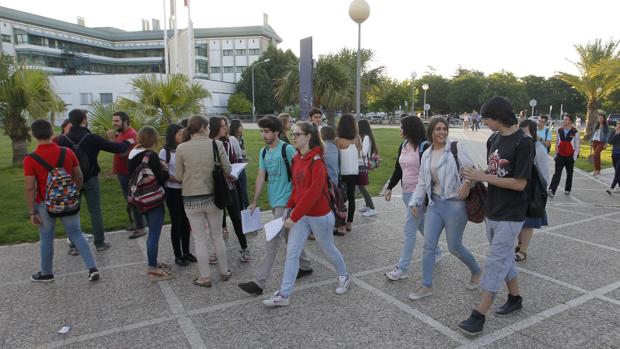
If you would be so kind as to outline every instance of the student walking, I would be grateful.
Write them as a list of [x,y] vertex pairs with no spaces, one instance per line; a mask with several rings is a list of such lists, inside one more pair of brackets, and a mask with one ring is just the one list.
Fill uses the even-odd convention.
[[606,189],[606,192],[610,195],[616,191],[616,185],[620,184],[620,126],[616,126],[615,131],[610,133],[608,140],[608,142],[612,147],[612,161],[614,168],[614,177],[611,184],[610,188]]
[[159,158],[167,165],[168,169],[169,177],[165,184],[166,198],[166,203],[170,214],[171,226],[171,241],[175,257],[175,264],[182,266],[187,266],[189,262],[197,262],[197,258],[190,253],[190,228],[189,221],[183,208],[182,185],[180,179],[176,177],[176,149],[178,145],[182,143],[183,135],[183,127],[177,124],[171,124],[167,129],[166,133],[165,144],[159,154]]
[[606,116],[603,112],[599,112],[598,121],[594,127],[592,131],[591,148],[594,165],[594,170],[593,175],[596,176],[600,175],[601,167],[601,153],[606,147],[606,145],[610,132],[607,122]]
[[[333,127],[329,126],[323,126],[320,130],[320,135],[324,145],[324,151],[323,158],[327,168],[329,178],[334,185],[339,186],[340,184],[340,157],[338,147],[335,143],[336,133]],[[336,217],[334,234],[340,236],[346,235],[346,220]]]
[[481,272],[480,267],[471,253],[461,242],[468,219],[464,200],[468,195],[473,184],[471,180],[463,179],[459,173],[459,168],[473,168],[474,164],[466,148],[462,142],[453,142],[448,139],[449,125],[443,117],[434,117],[430,122],[427,132],[427,136],[433,146],[422,155],[418,183],[409,203],[414,217],[420,220],[424,212],[424,201],[428,198],[428,207],[424,216],[423,280],[422,286],[408,296],[412,300],[420,300],[433,294],[432,279],[437,247],[441,231],[445,229],[449,252],[458,258],[470,270],[471,276],[465,287],[470,290],[478,288]]
[[486,315],[493,303],[494,296],[503,289],[504,281],[508,290],[508,300],[494,313],[499,316],[504,316],[522,309],[523,299],[520,294],[514,249],[518,234],[521,230],[528,206],[528,196],[525,190],[530,177],[535,151],[533,138],[529,137],[519,128],[510,102],[502,97],[493,97],[482,105],[481,114],[487,119],[487,124],[491,130],[498,131],[487,145],[488,167],[487,172],[467,167],[462,167],[462,174],[467,180],[488,182],[488,195],[485,212],[485,224],[489,247],[480,286],[482,293],[481,302],[473,309],[469,318],[459,324],[458,328],[468,335],[477,335],[483,331]]
[[537,136],[534,141],[539,141],[543,143],[548,153],[550,152],[552,140],[552,133],[548,126],[547,128],[548,117],[545,115],[541,115],[538,121],[537,128]]
[[183,183],[182,192],[185,211],[190,223],[200,275],[192,281],[197,286],[208,287],[212,286],[209,262],[209,249],[214,247],[218,262],[218,267],[222,281],[230,280],[231,273],[228,269],[226,248],[222,234],[222,224],[223,212],[215,205],[213,172],[215,165],[215,158],[214,151],[218,151],[221,168],[226,175],[230,175],[231,167],[222,143],[209,138],[209,122],[201,116],[195,116],[189,119],[187,127],[183,131],[183,143],[177,146],[176,157],[176,176]]
[[[37,141],[37,146],[34,152],[24,157],[24,192],[26,205],[30,213],[30,222],[38,227],[40,240],[40,271],[30,277],[33,282],[54,282],[53,267],[54,241],[55,234],[56,218],[59,218],[69,238],[75,246],[88,270],[88,280],[97,281],[100,277],[95,261],[80,226],[79,205],[79,191],[83,184],[83,179],[77,158],[71,150],[57,145],[51,141],[53,134],[52,124],[45,120],[35,120],[31,125],[31,133]],[[59,196],[57,191],[60,184],[62,191]],[[54,210],[52,214],[48,212],[50,208]]]
[[[259,161],[259,167],[256,179],[254,197],[248,209],[253,212],[257,206],[265,182],[267,182],[267,192],[273,219],[282,218],[286,205],[291,195],[292,189],[292,160],[295,155],[295,150],[293,146],[281,140],[279,135],[283,126],[280,120],[273,116],[266,116],[258,121],[261,135],[266,145],[260,151],[258,155]],[[261,295],[269,277],[282,241],[287,241],[289,233],[285,231],[265,243],[265,254],[256,268],[254,281],[245,282],[238,285],[241,289],[250,294]],[[302,249],[299,256],[299,270],[297,274],[297,278],[312,274],[311,261]]]
[[563,126],[557,130],[555,166],[555,170],[549,188],[548,193],[550,197],[554,197],[556,191],[560,181],[563,169],[566,168],[565,194],[569,195],[572,189],[572,185],[574,166],[579,154],[580,144],[579,132],[573,125],[573,118],[571,115],[565,114],[563,118]]
[[[130,178],[129,184],[130,188],[130,197],[132,194],[132,185],[140,185],[140,178],[150,170],[150,175],[154,175],[157,182],[162,188],[164,186],[169,177],[167,165],[161,163],[157,154],[153,150],[157,144],[159,136],[156,130],[150,126],[145,126],[139,130],[136,147],[130,151],[128,158],[128,166]],[[158,253],[160,236],[164,221],[164,205],[163,200],[156,207],[140,208],[141,213],[145,215],[148,225],[148,233],[146,242],[148,262],[148,270],[147,274],[150,280],[154,282],[165,280],[172,278],[173,274],[169,266],[158,262]]]
[[346,226],[346,232],[351,231],[353,221],[355,212],[355,188],[357,184],[359,169],[359,165],[360,153],[362,148],[359,140],[357,124],[354,118],[351,114],[344,114],[339,120],[337,127],[337,135],[336,144],[340,152],[340,167],[341,179],[345,184],[346,192],[348,203],[348,210]]
[[[369,122],[368,120],[359,120],[358,123],[359,136],[361,140],[362,146],[361,157],[367,169],[367,171],[372,169],[368,165],[372,159],[378,158],[379,154],[378,148]],[[360,209],[363,216],[368,217],[378,215],[371,197],[366,188],[366,185],[357,185],[358,188],[364,199],[366,206]]]
[[317,127],[309,122],[298,122],[293,129],[293,143],[298,151],[293,160],[293,190],[286,207],[291,210],[290,215],[284,223],[283,229],[290,230],[286,258],[282,283],[280,289],[270,298],[263,301],[266,306],[272,307],[289,305],[289,301],[299,270],[299,258],[310,233],[313,232],[316,239],[322,251],[328,258],[335,268],[338,275],[338,284],[335,292],[339,295],[346,293],[350,283],[350,278],[342,255],[334,244],[333,230],[335,219],[331,209],[327,192],[327,169],[322,158],[323,148]]

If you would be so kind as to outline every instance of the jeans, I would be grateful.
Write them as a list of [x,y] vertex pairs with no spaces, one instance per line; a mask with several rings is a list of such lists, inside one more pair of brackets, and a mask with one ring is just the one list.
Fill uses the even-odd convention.
[[346,193],[348,204],[348,208],[347,223],[352,223],[354,218],[355,210],[355,189],[358,175],[341,175],[341,182],[345,183]]
[[601,153],[605,144],[604,142],[598,141],[592,141],[592,149],[594,152],[593,154],[594,168],[597,172],[601,170]]
[[[100,189],[98,175],[90,178],[85,182],[84,182],[81,194],[85,194],[89,213],[91,219],[92,233],[94,237],[94,241],[93,242],[96,247],[102,246],[105,241],[101,204]],[[71,241],[70,246],[72,248],[76,247],[76,246],[70,236]]]
[[496,293],[500,291],[504,283],[510,281],[518,276],[515,259],[514,250],[523,222],[495,221],[485,218],[485,223],[487,238],[490,244],[490,246],[485,264],[485,268],[480,283],[481,289],[492,293]]
[[166,187],[166,201],[171,220],[171,241],[175,257],[180,258],[185,255],[190,254],[190,229],[189,222],[184,210],[183,204],[182,189]]
[[[40,271],[42,275],[53,275],[53,264],[54,244],[56,217],[50,217],[47,211],[44,203],[40,203],[35,206],[41,220],[41,224],[38,227],[40,238],[40,252],[41,256],[40,265]],[[88,269],[97,268],[91,251],[81,229],[80,222],[80,217],[78,213],[70,216],[59,217],[68,237],[77,248],[84,263]]]
[[469,269],[472,275],[480,274],[480,267],[471,253],[462,243],[463,233],[468,220],[464,201],[458,200],[442,200],[433,196],[434,205],[429,205],[425,216],[424,235],[423,262],[423,285],[426,287],[432,287],[432,279],[438,241],[442,230],[445,228],[449,252],[455,256],[465,264]]
[[148,263],[149,267],[157,267],[158,263],[157,262],[158,253],[159,241],[164,220],[164,208],[163,204],[155,208],[154,208],[147,212],[145,214],[148,224],[148,234],[146,243]]
[[[413,193],[402,192],[402,199],[405,205],[406,213],[406,222],[404,227],[405,239],[398,265],[398,269],[403,272],[407,272],[408,269],[411,262],[413,252],[416,242],[416,230],[419,230],[422,235],[424,235],[423,231],[424,229],[424,216],[425,208],[423,208],[418,218],[414,217],[411,209],[408,205],[413,194]],[[441,256],[442,252],[440,246],[436,250],[436,257]]]
[[362,195],[364,199],[366,207],[370,208],[371,209],[375,209],[374,204],[371,197],[366,188],[366,186],[362,186],[358,185],[357,187]]
[[620,153],[612,153],[612,161],[614,168],[614,176],[613,180],[611,184],[611,188],[614,189],[616,185],[620,183]]
[[333,235],[333,229],[335,222],[334,214],[330,211],[327,215],[316,217],[304,216],[297,222],[292,227],[288,237],[287,251],[283,277],[280,289],[280,295],[287,298],[291,295],[299,269],[299,260],[305,244],[311,232],[312,232],[322,251],[334,266],[339,276],[347,276],[348,272],[342,255],[335,245]]
[[566,172],[567,174],[565,184],[565,191],[570,192],[572,188],[573,173],[575,161],[572,156],[564,157],[557,155],[555,159],[555,168],[554,172],[549,189],[555,194],[560,181],[563,169],[566,168]]
[[[145,225],[144,224],[144,220],[142,215],[137,208],[131,205],[127,205],[127,209],[130,221],[133,221],[136,229],[143,229]],[[125,200],[127,200],[129,191],[129,175],[117,174],[118,178]]]

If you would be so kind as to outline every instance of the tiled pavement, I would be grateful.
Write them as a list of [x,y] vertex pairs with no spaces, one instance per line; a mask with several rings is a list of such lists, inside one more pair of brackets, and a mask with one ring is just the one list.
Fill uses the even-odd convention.
[[[350,291],[342,296],[335,295],[336,275],[314,241],[309,241],[307,247],[314,264],[314,274],[299,281],[289,308],[265,309],[258,298],[247,295],[237,288],[237,283],[251,279],[258,259],[263,255],[263,233],[248,236],[254,259],[249,265],[238,262],[237,241],[232,234],[229,243],[229,263],[234,277],[228,282],[215,281],[212,289],[194,287],[190,281],[197,273],[197,265],[175,269],[176,279],[153,284],[145,276],[145,239],[128,240],[126,232],[108,233],[113,249],[95,254],[103,279],[95,284],[89,283],[80,258],[67,256],[65,240],[57,240],[55,262],[56,282],[49,284],[32,284],[28,276],[38,269],[38,244],[0,247],[0,348],[217,348],[240,347],[262,348],[317,347],[456,348],[620,348],[620,194],[610,196],[603,193],[605,178],[596,179],[577,170],[572,195],[559,194],[548,203],[551,226],[536,233],[526,261],[520,265],[520,278],[525,307],[521,313],[504,318],[489,315],[484,335],[477,338],[467,338],[456,331],[456,324],[465,318],[479,297],[479,292],[465,290],[468,271],[456,258],[449,256],[438,264],[435,271],[435,295],[419,302],[408,301],[407,294],[421,281],[420,242],[416,248],[409,279],[392,283],[383,276],[397,261],[403,239],[404,208],[397,192],[389,203],[380,198],[373,199],[381,214],[370,219],[357,214],[353,231],[345,237],[337,237],[336,241],[354,278]],[[464,240],[482,266],[487,247],[483,225],[468,224]],[[450,130],[459,138],[468,139],[482,162],[484,134],[464,134]],[[268,286],[268,292],[274,291],[281,281],[284,250],[281,250]],[[160,245],[161,261],[173,263],[167,226]],[[56,332],[63,326],[71,326],[69,333],[63,335]],[[503,302],[505,295],[500,294],[497,303]],[[447,251],[443,236],[441,242]]]

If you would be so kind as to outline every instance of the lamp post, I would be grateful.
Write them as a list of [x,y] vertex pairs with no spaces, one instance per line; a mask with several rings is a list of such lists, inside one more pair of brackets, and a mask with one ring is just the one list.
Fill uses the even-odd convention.
[[349,15],[352,20],[358,24],[358,42],[357,59],[356,82],[356,118],[359,119],[361,115],[360,112],[361,86],[361,24],[368,18],[370,13],[370,9],[368,3],[364,0],[353,0],[349,7]]
[[429,90],[429,85],[425,83],[425,84],[422,85],[422,89],[424,90],[424,117],[427,118],[428,114],[427,116],[426,101],[426,95],[428,88]]
[[414,115],[415,113],[414,105],[415,95],[415,78],[417,77],[417,73],[414,71],[412,71],[410,75],[412,80],[412,97],[411,110],[411,114]]
[[251,72],[252,84],[252,116],[253,122],[256,122],[255,103],[254,80],[254,69],[257,65],[271,61],[269,60],[271,59],[266,59],[266,60],[258,62],[252,64]]

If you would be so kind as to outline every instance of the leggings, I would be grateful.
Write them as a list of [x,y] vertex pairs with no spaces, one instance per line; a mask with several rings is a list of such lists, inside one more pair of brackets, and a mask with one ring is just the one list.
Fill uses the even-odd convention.
[[341,175],[341,179],[345,184],[346,192],[348,203],[348,210],[347,223],[352,223],[354,218],[355,210],[355,189],[358,175]]
[[[225,222],[226,213],[227,211],[229,215],[233,224],[234,230],[239,242],[242,249],[247,249],[247,241],[245,236],[242,230],[240,202],[239,201],[239,197],[236,190],[233,189],[229,191],[232,199],[230,204],[226,208],[223,213],[223,221]],[[224,222],[221,227],[226,227]]]
[[362,186],[358,185],[357,187],[362,195],[364,199],[367,208],[374,209],[374,204],[371,197],[366,188],[366,186]]

